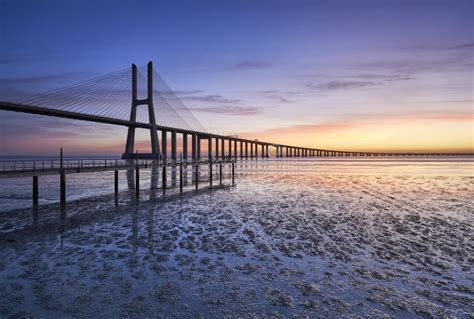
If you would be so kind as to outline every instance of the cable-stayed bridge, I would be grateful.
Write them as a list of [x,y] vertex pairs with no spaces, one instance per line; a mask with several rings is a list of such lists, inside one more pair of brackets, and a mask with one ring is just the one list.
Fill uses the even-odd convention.
[[[182,155],[184,159],[200,160],[202,156],[209,159],[235,158],[254,159],[260,157],[270,157],[270,146],[277,157],[308,157],[351,156],[425,156],[466,155],[459,153],[406,153],[359,152],[310,148],[241,138],[210,133],[206,130],[176,94],[153,68],[151,61],[146,67],[137,68],[136,66],[94,78],[14,102],[0,101],[0,110],[19,112],[122,126],[128,127],[127,139],[123,159],[129,158],[177,160],[177,133],[182,135]],[[150,130],[151,152],[140,154],[134,152],[136,127]],[[201,144],[206,143],[207,154],[201,154]],[[171,153],[168,153],[168,133],[171,137]],[[191,152],[188,152],[188,138],[191,139]]]
[[[224,174],[223,165],[231,166],[229,173],[234,183],[234,163],[239,159],[247,161],[270,157],[270,147],[274,152],[276,157],[320,157],[423,156],[460,156],[473,154],[453,153],[398,153],[358,152],[310,148],[215,134],[206,130],[176,94],[153,68],[151,61],[147,66],[138,68],[133,64],[131,69],[125,69],[16,101],[0,101],[0,110],[18,112],[127,127],[128,131],[122,159],[86,160],[63,160],[62,151],[60,160],[45,161],[39,160],[4,163],[0,163],[0,177],[33,176],[33,205],[38,205],[38,175],[60,174],[60,203],[66,204],[66,174],[85,172],[114,171],[115,194],[118,195],[118,172],[126,169],[128,185],[139,193],[140,181],[139,171],[143,168],[152,168],[150,188],[158,188],[158,179],[161,174],[162,189],[169,187],[168,174],[170,172],[171,186],[175,188],[179,166],[179,175],[180,191],[187,184],[189,171],[185,168],[191,165],[191,181],[197,190],[200,179],[201,165],[205,166],[206,177],[211,188],[214,178],[213,169],[215,169],[221,186]],[[134,153],[136,128],[148,130],[150,135],[150,153]],[[181,138],[180,153],[178,158],[178,134]],[[204,153],[200,147],[204,143]]]

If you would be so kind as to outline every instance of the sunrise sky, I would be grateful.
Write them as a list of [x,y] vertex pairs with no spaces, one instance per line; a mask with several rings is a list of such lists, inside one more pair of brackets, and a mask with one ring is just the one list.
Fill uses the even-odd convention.
[[[473,151],[474,112],[474,0],[454,0],[444,1],[432,0],[262,1],[22,1],[2,0],[0,4],[0,100],[14,100],[25,94],[43,91],[128,67],[132,63],[143,65],[152,59],[156,69],[205,127],[213,133],[231,134],[279,143],[344,150],[391,151]],[[120,154],[123,150],[127,130],[120,128],[0,111],[0,154],[41,155],[55,154],[60,146],[67,147],[69,153],[96,154]]]

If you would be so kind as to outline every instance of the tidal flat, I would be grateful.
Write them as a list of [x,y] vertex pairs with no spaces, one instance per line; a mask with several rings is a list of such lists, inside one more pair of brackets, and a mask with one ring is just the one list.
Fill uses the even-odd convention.
[[384,168],[373,162],[374,169],[339,169],[333,162],[331,168],[304,172],[271,171],[238,175],[236,185],[188,192],[182,196],[171,190],[165,195],[143,190],[138,201],[131,192],[123,191],[116,200],[112,194],[71,201],[64,210],[56,204],[45,204],[34,210],[25,207],[0,213],[0,317],[79,317],[184,318],[193,317],[216,318],[320,318],[351,317],[386,318],[472,318],[474,314],[474,180],[472,163],[462,164],[468,167],[462,172],[439,169],[444,163],[404,167],[406,174],[390,165]]

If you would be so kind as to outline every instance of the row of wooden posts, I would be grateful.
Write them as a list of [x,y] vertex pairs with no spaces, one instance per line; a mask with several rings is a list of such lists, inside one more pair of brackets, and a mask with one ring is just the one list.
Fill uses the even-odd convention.
[[[202,165],[209,164],[209,186],[213,187],[213,165],[219,164],[219,182],[222,187],[223,181],[223,165],[227,164],[231,164],[231,170],[232,186],[235,182],[235,161],[223,162],[214,162],[210,161],[209,163],[205,162],[197,162],[192,165],[194,177],[194,181],[195,189],[198,190],[199,186],[199,167]],[[61,148],[61,152],[60,178],[60,205],[66,205],[66,175],[65,170],[62,164],[63,162],[63,153]],[[33,176],[32,191],[32,196],[33,206],[37,206],[39,203],[39,190],[38,176]],[[181,162],[177,165],[172,165],[172,169],[179,167],[179,185],[180,193],[183,193],[185,168],[186,169],[188,165]],[[134,165],[136,166],[128,170],[135,170],[135,179],[134,187],[136,196],[139,197],[140,187],[140,165]],[[117,196],[119,192],[119,169],[114,170],[114,194]],[[167,165],[162,165],[162,189],[167,190]],[[156,174],[154,168],[159,167],[158,163],[152,163],[152,174]]]

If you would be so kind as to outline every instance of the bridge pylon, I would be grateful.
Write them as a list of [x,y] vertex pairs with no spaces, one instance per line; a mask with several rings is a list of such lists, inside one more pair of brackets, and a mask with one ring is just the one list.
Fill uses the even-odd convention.
[[153,66],[151,60],[147,66],[147,99],[137,99],[137,68],[135,64],[132,64],[132,101],[130,118],[130,122],[136,122],[137,107],[141,105],[148,105],[149,124],[151,125],[150,131],[151,147],[151,153],[134,153],[135,139],[135,126],[129,126],[128,131],[125,151],[122,156],[123,159],[159,159],[161,155],[155,116],[153,104]]

